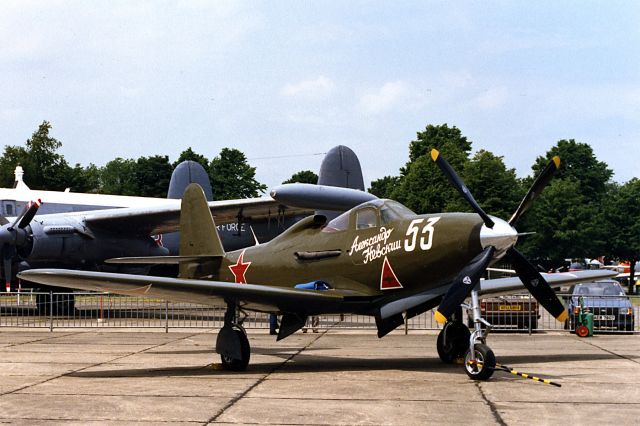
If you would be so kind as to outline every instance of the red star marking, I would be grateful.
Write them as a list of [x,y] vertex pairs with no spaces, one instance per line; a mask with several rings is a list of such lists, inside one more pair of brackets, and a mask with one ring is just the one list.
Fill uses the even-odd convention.
[[243,263],[243,259],[245,251],[244,249],[237,260],[236,264],[228,266],[235,278],[235,283],[246,284],[247,282],[245,276],[245,274],[252,262]]
[[400,288],[404,288],[399,281],[392,268],[386,256],[385,256],[384,260],[381,274],[380,289],[383,290]]

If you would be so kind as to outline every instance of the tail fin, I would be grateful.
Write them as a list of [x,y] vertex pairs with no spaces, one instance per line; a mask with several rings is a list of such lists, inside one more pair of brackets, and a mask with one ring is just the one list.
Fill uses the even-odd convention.
[[[319,174],[318,185],[322,185],[356,189],[362,191],[365,189],[361,166],[357,155],[349,148],[342,145],[338,145],[330,150],[325,156],[321,165]],[[329,221],[338,216],[340,212],[321,210],[317,210],[316,214],[326,216]]]
[[[203,190],[198,184],[193,183],[187,186],[182,199],[180,223],[180,247],[179,252],[180,256],[209,256],[217,258],[218,263],[225,254],[223,246],[219,236]],[[183,278],[194,278],[212,274],[214,265],[210,262],[205,263],[185,261],[180,263],[180,269],[179,276]]]

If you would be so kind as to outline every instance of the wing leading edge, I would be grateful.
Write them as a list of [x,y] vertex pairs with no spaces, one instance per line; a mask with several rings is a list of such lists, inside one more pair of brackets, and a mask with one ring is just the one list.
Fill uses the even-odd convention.
[[182,279],[149,276],[56,269],[34,269],[21,272],[18,277],[28,281],[55,286],[61,286],[83,290],[105,292],[124,295],[150,297],[180,302],[185,302],[219,306],[223,300],[236,300],[244,308],[257,311],[272,312],[284,311],[291,312],[300,312],[302,307],[309,312],[333,312],[344,300],[344,296],[336,291],[319,291],[250,284],[242,284],[204,280]]

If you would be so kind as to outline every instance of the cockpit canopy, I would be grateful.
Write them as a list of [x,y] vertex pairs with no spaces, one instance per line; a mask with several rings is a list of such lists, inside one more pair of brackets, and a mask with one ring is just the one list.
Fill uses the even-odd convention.
[[344,213],[332,220],[323,228],[322,232],[335,232],[347,230],[350,226],[354,229],[364,229],[372,227],[382,226],[401,219],[416,215],[415,213],[403,205],[395,201],[386,199],[376,199],[364,203]]

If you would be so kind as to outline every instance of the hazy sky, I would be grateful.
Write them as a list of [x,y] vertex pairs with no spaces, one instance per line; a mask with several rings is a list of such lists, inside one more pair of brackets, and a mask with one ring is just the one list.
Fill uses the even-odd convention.
[[560,139],[572,138],[592,145],[598,158],[608,163],[619,183],[640,176],[640,2],[539,1],[413,2],[297,1],[232,2],[175,0],[164,2],[108,1],[0,1],[0,145],[22,145],[44,119],[53,123],[52,135],[64,143],[61,152],[70,163],[102,165],[115,157],[134,158],[156,154],[169,155],[172,162],[188,146],[211,159],[225,146],[242,150],[257,169],[257,179],[271,187],[303,169],[318,170],[323,153],[339,143],[351,147],[360,157],[366,182],[397,172],[407,162],[409,142],[430,123],[456,125],[473,143],[473,150],[486,149],[503,156],[508,167],[515,167],[519,176],[527,176],[534,161]]

